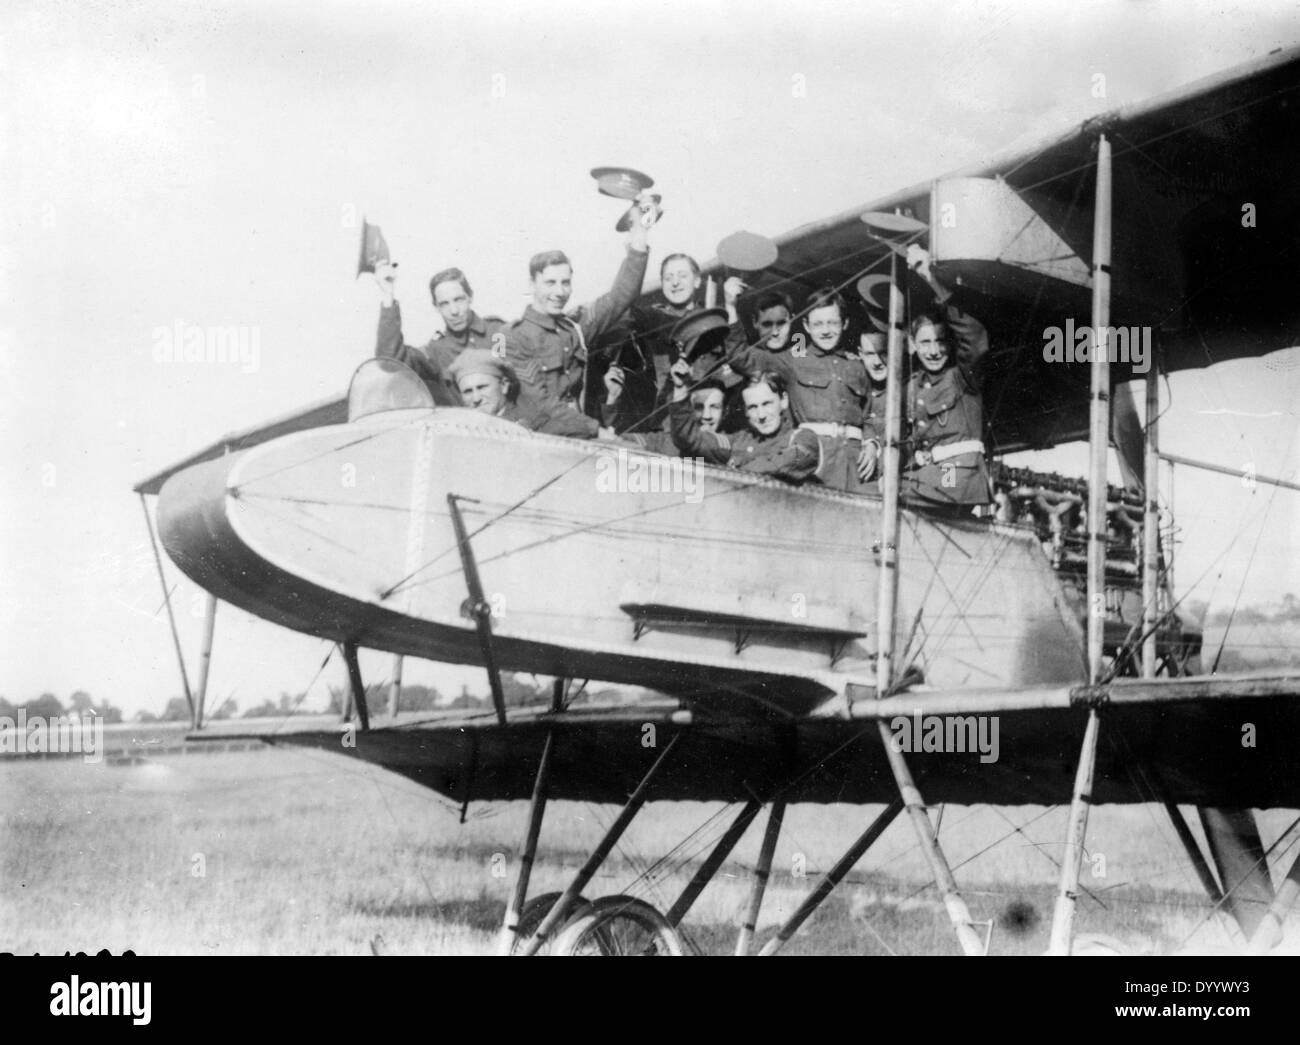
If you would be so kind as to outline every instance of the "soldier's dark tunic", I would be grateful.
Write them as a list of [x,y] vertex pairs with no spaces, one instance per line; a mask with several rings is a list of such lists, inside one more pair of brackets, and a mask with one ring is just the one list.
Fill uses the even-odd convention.
[[588,348],[620,318],[639,294],[646,268],[648,252],[629,249],[610,291],[590,304],[580,307],[575,313],[558,316],[545,315],[529,304],[522,317],[506,329],[505,360],[517,373],[521,386],[519,401],[522,406],[544,403],[578,405],[583,394]]
[[395,301],[391,306],[381,306],[376,339],[376,356],[394,358],[411,368],[429,388],[436,404],[444,406],[460,406],[461,402],[456,387],[447,376],[450,365],[461,352],[468,348],[496,350],[498,357],[503,349],[505,321],[496,317],[481,317],[471,311],[467,328],[459,333],[444,331],[435,334],[422,350],[405,344],[403,339],[400,303]]
[[788,416],[783,416],[781,426],[771,436],[763,436],[749,429],[731,436],[704,431],[688,399],[673,401],[670,408],[671,432],[674,443],[683,457],[701,457],[710,463],[727,465],[736,469],[781,479],[793,483],[801,483],[814,477],[818,469],[820,454],[817,437],[810,431],[795,427]]
[[630,343],[622,354],[626,378],[619,416],[615,426],[618,431],[634,431],[667,430],[668,424],[666,403],[671,397],[671,383],[668,373],[678,353],[671,334],[678,321],[698,307],[693,299],[682,306],[675,306],[661,296],[650,303],[633,305],[629,311]]
[[851,492],[865,492],[868,486],[858,478],[857,463],[862,447],[862,430],[869,379],[865,366],[858,355],[837,347],[827,352],[810,343],[796,342],[779,352],[738,344],[734,336],[728,338],[729,359],[734,369],[750,375],[769,369],[781,374],[787,381],[791,410],[796,422],[815,432],[821,442],[823,464],[817,475],[826,485]]
[[517,402],[511,402],[497,415],[536,432],[573,438],[592,439],[598,437],[599,423],[565,404],[534,404],[530,406],[522,406]]
[[988,474],[983,445],[982,362],[988,350],[987,333],[981,323],[950,305],[947,318],[956,342],[950,349],[949,363],[940,373],[930,373],[917,362],[906,392],[910,435],[901,488],[901,496],[914,503],[955,508],[987,504],[990,500]]

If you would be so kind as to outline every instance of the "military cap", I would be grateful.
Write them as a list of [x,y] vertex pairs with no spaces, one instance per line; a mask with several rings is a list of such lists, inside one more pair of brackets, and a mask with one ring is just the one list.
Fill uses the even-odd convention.
[[718,243],[717,257],[727,268],[744,272],[758,272],[777,262],[779,253],[776,244],[767,237],[745,231],[739,231],[726,237]]
[[361,241],[357,275],[375,272],[378,265],[390,263],[390,254],[388,246],[379,226],[369,224],[363,216]]
[[448,374],[452,381],[458,384],[461,377],[468,374],[484,374],[496,378],[506,378],[512,386],[517,387],[517,378],[512,368],[489,350],[468,348],[458,354],[448,369]]
[[707,308],[693,311],[680,319],[674,326],[671,333],[671,340],[682,346],[689,358],[724,339],[729,328],[726,309],[720,308]]
[[643,191],[653,186],[654,180],[646,175],[630,168],[608,167],[599,167],[591,170],[591,176],[596,179],[600,193],[622,199],[633,200],[638,198]]

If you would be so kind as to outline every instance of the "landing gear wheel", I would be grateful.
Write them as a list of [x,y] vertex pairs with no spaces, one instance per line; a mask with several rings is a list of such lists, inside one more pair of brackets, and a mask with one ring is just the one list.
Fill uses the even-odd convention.
[[[561,897],[561,892],[549,892],[535,896],[526,902],[520,915],[520,919],[510,953],[514,954],[522,952],[529,939],[534,935],[555,903]],[[592,903],[580,895],[575,902],[569,921],[582,916],[591,909]],[[542,955],[553,953],[553,944],[556,938],[553,933],[550,944],[544,945],[538,953]],[[557,930],[557,935],[565,927],[561,925]]]
[[570,919],[555,942],[553,954],[563,956],[683,956],[682,939],[677,931],[657,909],[645,902],[629,896],[616,895],[599,899],[585,912]]

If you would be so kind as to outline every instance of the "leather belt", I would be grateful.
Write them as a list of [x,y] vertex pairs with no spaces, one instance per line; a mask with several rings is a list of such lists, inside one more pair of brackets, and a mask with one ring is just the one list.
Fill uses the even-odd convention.
[[803,422],[797,427],[809,430],[820,436],[835,438],[844,437],[861,441],[864,437],[862,427],[832,422]]
[[932,463],[939,463],[969,453],[985,453],[985,448],[981,440],[971,439],[937,446],[932,449],[915,451],[914,458],[917,465],[922,466]]

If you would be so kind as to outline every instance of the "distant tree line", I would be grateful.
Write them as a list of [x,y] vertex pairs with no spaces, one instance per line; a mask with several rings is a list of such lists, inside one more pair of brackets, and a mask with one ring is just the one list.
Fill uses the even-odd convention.
[[70,695],[66,706],[60,702],[54,694],[47,692],[22,704],[11,704],[5,697],[0,697],[0,717],[16,718],[18,711],[23,710],[30,719],[36,717],[51,719],[62,716],[99,717],[107,724],[120,722],[124,719],[121,710],[107,701],[96,703],[89,693],[78,689]]

